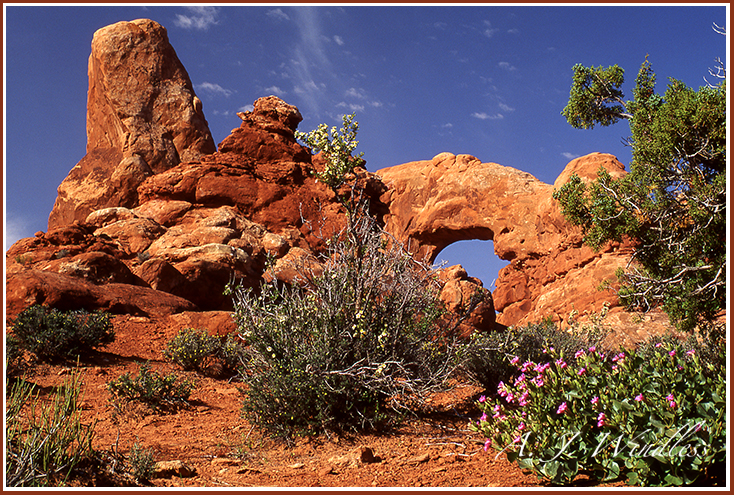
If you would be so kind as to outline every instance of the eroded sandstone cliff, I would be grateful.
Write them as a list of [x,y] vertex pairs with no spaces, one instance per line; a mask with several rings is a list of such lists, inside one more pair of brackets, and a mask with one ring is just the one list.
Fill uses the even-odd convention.
[[[90,59],[86,154],[61,184],[46,232],[17,242],[7,251],[6,308],[10,318],[29,305],[40,303],[66,309],[101,309],[129,315],[150,316],[228,310],[232,302],[222,294],[225,284],[235,277],[256,288],[263,278],[267,253],[277,258],[274,275],[288,283],[293,277],[290,261],[307,259],[322,250],[325,238],[345,225],[345,215],[330,189],[316,182],[311,174],[324,164],[296,141],[293,134],[302,118],[298,109],[273,96],[257,99],[251,112],[240,113],[241,124],[215,149],[200,103],[163,27],[148,19],[114,24],[95,32]],[[624,167],[611,155],[596,153],[571,161],[553,185],[542,183],[527,173],[467,155],[443,153],[429,160],[406,163],[372,173],[358,168],[356,178],[369,199],[373,215],[383,220],[387,231],[406,244],[416,256],[432,260],[447,245],[465,239],[492,239],[497,255],[512,263],[501,271],[493,295],[459,266],[444,270],[442,300],[456,313],[479,291],[482,302],[462,327],[462,332],[493,329],[496,321],[506,325],[536,321],[546,317],[564,320],[572,310],[599,310],[603,304],[617,305],[615,293],[595,290],[603,281],[614,281],[614,271],[628,262],[631,247],[611,244],[598,253],[582,245],[579,231],[566,223],[551,195],[572,173],[593,179],[601,165],[615,175],[624,174]]]

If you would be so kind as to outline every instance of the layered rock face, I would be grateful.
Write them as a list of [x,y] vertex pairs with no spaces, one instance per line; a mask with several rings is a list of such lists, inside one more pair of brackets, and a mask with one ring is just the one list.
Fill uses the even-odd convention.
[[148,177],[173,167],[184,161],[197,161],[202,155],[214,153],[215,145],[202,110],[202,103],[196,95],[188,75],[169,42],[165,28],[153,21],[143,19],[130,22],[120,22],[103,28],[94,33],[88,71],[89,83],[87,110],[87,155],[74,167],[58,189],[58,196],[49,218],[49,230],[69,224],[76,220],[83,221],[91,211],[110,206],[135,207],[138,186]]
[[[325,166],[322,159],[297,143],[293,134],[302,118],[298,109],[273,96],[257,99],[253,111],[238,114],[242,123],[215,149],[202,110],[191,84],[162,27],[152,21],[142,20],[111,25],[96,32],[92,46],[87,127],[87,154],[60,185],[47,232],[17,242],[7,251],[6,308],[10,318],[31,304],[46,304],[63,309],[83,308],[144,317],[182,315],[182,321],[203,321],[194,314],[210,311],[219,322],[232,303],[222,290],[234,278],[253,288],[272,276],[288,284],[295,279],[294,265],[305,264],[319,270],[315,256],[325,248],[325,240],[346,225],[345,215],[333,192],[313,179],[313,172]],[[602,165],[614,176],[625,172],[614,156],[597,153],[571,161],[552,187],[521,171],[465,155],[441,154],[429,160],[408,163],[371,173],[358,168],[354,178],[370,202],[371,213],[417,257],[433,261],[441,249],[456,241],[471,239],[493,240],[496,254],[512,263],[501,271],[493,295],[459,265],[443,270],[441,299],[455,316],[471,310],[458,330],[465,335],[475,330],[491,331],[497,323],[506,325],[533,322],[549,316],[564,320],[572,310],[599,310],[604,302],[616,306],[615,294],[595,290],[604,281],[614,281],[614,271],[628,262],[631,247],[612,245],[597,253],[582,245],[580,232],[565,221],[551,195],[573,172],[590,181]],[[268,254],[276,259],[273,269],[264,273]]]
[[386,229],[399,239],[409,239],[411,252],[432,262],[442,249],[454,242],[473,239],[493,240],[495,254],[512,263],[500,271],[493,297],[498,322],[507,325],[527,323],[549,316],[557,320],[565,319],[572,310],[598,311],[604,303],[617,306],[617,298],[612,292],[598,292],[597,287],[604,281],[615,282],[615,269],[626,264],[631,253],[629,246],[610,245],[598,253],[583,245],[580,231],[565,221],[557,203],[552,198],[554,187],[560,187],[574,173],[587,180],[593,180],[602,165],[614,177],[624,174],[624,166],[612,155],[596,153],[571,161],[553,186],[543,183],[526,172],[492,163],[483,163],[473,156],[442,153],[430,160],[413,162],[377,171],[389,190],[383,198],[390,211],[386,218]]

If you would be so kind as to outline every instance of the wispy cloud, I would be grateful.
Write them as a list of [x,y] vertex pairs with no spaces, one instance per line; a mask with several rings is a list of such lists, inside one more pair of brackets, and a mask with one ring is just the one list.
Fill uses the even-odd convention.
[[[370,99],[366,91],[362,88],[355,88],[353,87],[346,90],[345,95],[346,98],[351,98],[361,100],[367,105],[376,108],[383,107],[383,103],[381,101],[375,100]],[[349,104],[355,107],[352,109],[362,111],[366,107],[360,103],[361,104]],[[344,101],[337,106],[345,104]]]
[[572,160],[579,157],[581,155],[568,152],[564,152],[560,155],[569,160]]
[[516,109],[502,102],[501,101],[498,105],[500,109],[506,112],[511,112],[515,110]]
[[516,28],[512,28],[507,31],[507,33],[512,34],[520,34],[520,30]]
[[333,39],[337,45],[342,46],[345,44],[345,43],[341,37],[337,35],[336,35],[332,37],[334,38]]
[[491,23],[490,21],[486,20],[484,21],[485,29],[481,32],[488,38],[492,38],[499,30],[499,28],[492,28]]
[[352,87],[347,90],[345,94],[346,97],[349,97],[361,99],[365,99],[366,95],[365,90],[360,88],[361,89],[354,88]]
[[212,95],[218,95],[228,97],[234,92],[224,88],[218,84],[208,82],[204,82],[195,86],[197,90],[201,91],[206,92]]
[[503,115],[498,113],[498,114],[491,115],[484,112],[475,112],[470,115],[473,117],[482,120],[497,120],[502,119],[505,117]]
[[28,226],[28,222],[22,216],[16,215],[12,215],[7,211],[6,216],[4,230],[5,248],[6,252],[9,247],[21,238],[29,237],[33,235],[33,229]]
[[446,123],[441,125],[441,128],[452,128],[453,126],[453,124],[451,123]]
[[194,6],[190,7],[184,7],[187,9],[188,15],[177,14],[174,23],[177,26],[184,29],[190,29],[207,30],[210,26],[218,23],[217,17],[219,10],[217,7],[207,6]]
[[275,9],[267,10],[266,15],[269,17],[277,21],[290,21],[290,16],[284,12],[280,7]]
[[318,9],[311,7],[302,7],[294,10],[297,16],[296,23],[300,37],[300,41],[294,48],[293,60],[290,69],[294,87],[293,91],[304,99],[310,111],[318,116],[325,96],[323,92],[326,88],[326,84],[320,79],[334,73],[331,63],[326,54],[324,44],[330,39],[323,34],[320,23]]
[[503,69],[509,71],[513,71],[517,70],[517,68],[508,62],[503,61],[498,63],[498,66]]
[[245,105],[237,109],[241,112],[246,112],[250,111],[250,112],[254,110],[254,105],[250,104],[246,105]]
[[274,85],[263,89],[265,90],[264,91],[264,92],[284,96],[282,95],[287,95],[287,92],[281,89],[280,87]]
[[346,108],[353,112],[362,111],[365,109],[364,105],[353,103],[349,103],[342,101],[343,102],[339,102],[336,106],[339,108]]

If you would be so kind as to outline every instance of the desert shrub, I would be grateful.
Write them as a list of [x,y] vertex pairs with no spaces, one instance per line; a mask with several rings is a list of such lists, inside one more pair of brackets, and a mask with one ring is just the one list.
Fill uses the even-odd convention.
[[164,354],[166,358],[179,365],[185,370],[191,370],[204,371],[205,364],[214,360],[220,365],[219,374],[230,375],[236,375],[241,367],[245,351],[243,341],[237,333],[229,334],[225,337],[210,336],[206,330],[188,329],[181,330],[168,344]]
[[166,350],[164,352],[165,357],[178,364],[185,370],[199,370],[205,359],[216,354],[221,345],[219,337],[209,335],[207,331],[188,328],[180,331],[172,340],[168,342]]
[[[509,460],[557,484],[569,484],[580,472],[595,480],[614,480],[626,476],[628,483],[634,485],[688,485],[711,469],[716,469],[726,461],[726,375],[724,366],[709,371],[696,352],[679,341],[657,342],[647,349],[605,353],[594,347],[577,351],[575,365],[570,365],[565,355],[552,350],[544,361],[532,362],[513,357],[511,361],[518,374],[512,381],[498,384],[499,399],[479,398],[483,415],[472,427],[486,436],[485,450],[491,446],[506,453]],[[714,342],[721,360],[725,358],[725,341]]]
[[248,344],[242,379],[248,389],[242,412],[251,422],[277,436],[288,438],[296,434],[315,434],[330,431],[376,428],[390,424],[423,400],[426,393],[439,387],[454,369],[459,347],[455,341],[443,334],[437,323],[442,312],[432,271],[418,264],[397,243],[387,244],[381,230],[372,217],[362,214],[351,219],[350,226],[331,240],[320,271],[316,273],[303,266],[296,267],[304,287],[280,287],[276,281],[263,285],[259,294],[244,288],[234,288],[234,315],[240,334]]
[[50,402],[44,404],[28,382],[18,381],[11,386],[6,409],[6,485],[11,487],[30,486],[46,486],[63,483],[76,467],[93,456],[92,441],[94,434],[95,423],[82,424],[79,404],[82,385],[79,372],[73,372],[54,395]]
[[144,481],[148,480],[153,476],[155,465],[155,455],[153,450],[144,448],[136,442],[131,448],[127,458],[127,462],[131,473],[134,478],[139,481]]
[[246,351],[243,338],[236,332],[227,335],[222,341],[217,354],[222,365],[224,374],[238,374],[243,366],[246,358]]
[[156,410],[186,405],[191,392],[196,385],[188,380],[181,381],[174,372],[164,376],[150,369],[150,363],[139,363],[138,377],[133,378],[128,371],[115,380],[110,381],[107,386],[115,401],[121,401],[126,402],[135,401],[143,403]]
[[519,327],[510,327],[490,333],[476,333],[471,336],[470,342],[466,344],[464,367],[475,380],[488,390],[494,390],[499,382],[508,380],[517,373],[517,368],[510,364],[509,360],[516,356],[522,361],[532,361],[539,362],[547,358],[547,353],[552,349],[564,355],[573,364],[576,351],[593,346],[600,346],[607,334],[602,324],[606,312],[604,309],[600,314],[592,315],[590,323],[582,325],[574,323],[568,331],[561,331],[552,321],[548,320]]
[[17,374],[20,369],[20,364],[22,357],[22,351],[18,339],[12,334],[6,334],[5,351],[5,370],[6,380],[11,377]]
[[18,340],[20,347],[33,353],[40,359],[50,361],[77,357],[84,352],[100,346],[104,346],[114,341],[115,335],[109,314],[102,312],[89,312],[82,310],[64,312],[41,305],[34,305],[21,312],[15,320],[11,322],[13,333]]

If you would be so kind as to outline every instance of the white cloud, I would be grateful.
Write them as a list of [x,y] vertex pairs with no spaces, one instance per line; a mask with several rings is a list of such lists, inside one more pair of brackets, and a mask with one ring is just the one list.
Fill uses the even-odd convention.
[[207,30],[210,26],[218,23],[216,17],[219,11],[218,7],[206,6],[195,6],[191,7],[186,7],[186,8],[190,15],[177,14],[174,22],[176,26],[185,29],[190,29]]
[[285,95],[288,93],[277,86],[274,85],[263,89],[265,93],[271,93],[277,95]]
[[582,155],[575,154],[568,152],[564,152],[560,154],[565,158],[569,160],[572,160]]
[[506,31],[510,34],[519,34],[520,32],[520,30],[516,28],[513,28]]
[[196,86],[197,90],[206,92],[213,95],[219,95],[223,96],[228,97],[234,92],[224,88],[218,84],[206,82],[204,82]]
[[484,28],[483,34],[488,38],[492,38],[494,34],[498,32],[500,28],[492,28],[491,25],[490,21],[486,20],[485,19],[484,24],[487,26],[485,30]]
[[515,108],[511,107],[508,105],[504,103],[501,102],[497,104],[500,108],[502,110],[506,112],[511,112],[515,110]]
[[341,108],[347,108],[351,111],[353,112],[360,111],[364,111],[365,107],[362,105],[351,103],[341,102],[336,105],[336,107]]
[[505,118],[502,114],[498,114],[490,115],[484,112],[475,112],[471,114],[471,116],[481,120],[497,120]]
[[369,105],[373,107],[378,108],[383,106],[383,103],[380,101],[369,101],[368,104]]
[[341,37],[337,35],[336,34],[333,38],[337,45],[342,46],[345,44],[345,43]]
[[271,18],[278,21],[286,21],[290,20],[290,18],[281,8],[277,8],[275,9],[267,10],[266,15]]
[[346,91],[345,96],[360,99],[364,99],[366,98],[365,91],[362,89],[352,88],[350,88]]
[[513,71],[517,70],[516,67],[507,62],[506,62],[502,61],[504,62],[499,62],[498,66],[503,69],[509,71]]
[[238,108],[238,111],[243,112],[249,112],[254,111],[254,105],[250,104]]
[[441,125],[441,128],[452,128],[453,126],[453,124],[451,123],[446,123]]
[[4,228],[5,250],[12,246],[14,243],[20,239],[33,236],[35,230],[30,226],[28,224],[27,220],[21,216],[15,215],[11,218],[9,213],[6,213],[6,216]]

